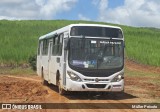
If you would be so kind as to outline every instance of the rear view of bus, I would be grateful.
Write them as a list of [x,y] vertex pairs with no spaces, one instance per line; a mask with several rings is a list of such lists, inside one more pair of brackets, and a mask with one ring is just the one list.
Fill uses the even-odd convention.
[[[60,58],[60,61],[58,62],[52,63],[52,65],[51,70],[57,63],[64,66],[62,66],[58,68],[57,66],[58,75],[59,79],[57,77],[57,73],[53,72],[52,76],[45,80],[49,81],[50,79],[49,78],[54,78],[55,82],[59,82],[58,84],[56,83],[59,87],[60,93],[62,94],[66,91],[112,91],[119,92],[124,90],[124,39],[123,34],[121,28],[112,26],[93,24],[73,24],[66,27],[64,28],[67,30],[61,32],[61,34],[67,32],[67,36],[63,36],[62,56],[61,54]],[[53,56],[53,60],[56,59],[56,56]]]

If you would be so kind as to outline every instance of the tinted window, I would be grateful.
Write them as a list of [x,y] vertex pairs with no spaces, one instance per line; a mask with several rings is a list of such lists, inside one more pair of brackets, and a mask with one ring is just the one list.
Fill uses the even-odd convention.
[[42,55],[47,55],[48,53],[48,49],[49,41],[50,40],[46,39],[44,40],[43,41],[43,48]]
[[120,29],[114,28],[101,27],[87,26],[75,26],[71,28],[71,34],[69,35],[74,36],[79,36],[83,35],[84,36],[99,37],[105,37],[118,38],[122,38],[122,33]]
[[122,40],[118,40],[100,39],[89,39],[75,38],[71,38],[70,41],[69,57],[69,61],[70,65],[71,65],[75,67],[91,69],[108,69],[119,68],[123,66],[123,42]]
[[62,55],[62,51],[63,39],[63,34],[62,34],[58,35],[58,36],[53,38],[53,48],[52,55],[58,55],[58,56]]
[[53,55],[57,55],[57,42],[58,36],[54,37],[53,38],[53,46],[52,51],[53,49],[52,54]]

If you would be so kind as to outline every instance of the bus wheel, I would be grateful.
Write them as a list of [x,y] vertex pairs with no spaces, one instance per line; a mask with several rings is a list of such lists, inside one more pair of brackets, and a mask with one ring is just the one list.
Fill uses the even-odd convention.
[[60,80],[58,82],[58,91],[60,95],[62,95],[66,94],[66,91],[61,87]]

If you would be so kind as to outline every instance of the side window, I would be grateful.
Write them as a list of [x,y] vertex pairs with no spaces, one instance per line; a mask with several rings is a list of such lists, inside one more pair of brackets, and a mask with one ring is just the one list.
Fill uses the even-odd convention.
[[55,55],[58,55],[58,46],[59,40],[58,35],[55,39]]
[[55,55],[55,38],[53,36],[53,42],[52,51],[52,55]]
[[62,51],[63,41],[63,36],[65,35],[61,34],[60,33],[59,37],[58,50],[58,55],[61,56],[62,55]]
[[53,37],[53,48],[52,51],[53,49],[52,54],[53,55],[59,56],[62,55],[62,51],[63,39],[63,34],[58,35],[57,37]]
[[57,55],[57,46],[58,36],[54,37],[53,38],[53,42],[52,55]]
[[46,42],[47,41],[43,40],[43,48],[42,55],[45,55],[45,46]]
[[48,39],[44,39],[43,42],[43,49],[42,53],[43,55],[47,55],[48,54],[48,50],[49,40]]

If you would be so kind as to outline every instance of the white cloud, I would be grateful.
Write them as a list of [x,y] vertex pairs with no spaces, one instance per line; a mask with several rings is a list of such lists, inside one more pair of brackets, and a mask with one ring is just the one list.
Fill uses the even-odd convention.
[[64,11],[68,11],[74,6],[77,1],[78,0],[48,0],[48,1],[45,5],[41,7],[40,12],[41,16],[45,17],[46,20],[47,18],[50,19],[58,13]]
[[12,17],[0,16],[0,20],[21,20],[23,18],[16,19],[18,18]]
[[101,0],[99,4],[99,10],[102,12],[106,10],[107,10],[108,6],[108,0]]
[[125,0],[124,4],[125,5],[114,8],[108,8],[108,0],[101,0],[99,4],[99,16],[98,20],[101,21],[110,22],[115,23],[128,25],[135,26],[140,26],[155,27],[159,27],[160,29],[160,1],[158,0],[136,0],[138,1],[132,0]]
[[20,3],[24,1],[22,0],[1,0],[0,3],[2,4],[15,3]]
[[35,0],[36,4],[40,6],[46,5],[45,4],[46,1],[44,0]]
[[91,3],[96,6],[99,4],[99,0],[92,0],[92,2]]
[[[108,5],[108,0],[100,0],[99,5],[99,7],[100,15],[104,15],[105,11],[106,12]],[[105,16],[100,16],[101,21],[102,20],[106,19]]]
[[71,10],[74,5],[76,4],[77,0],[1,0],[0,3],[0,19],[5,19],[3,18],[10,19],[8,18],[27,19],[54,19],[55,15],[58,13]]
[[78,18],[81,20],[85,20],[89,21],[90,19],[90,18],[83,16],[85,15],[79,14],[78,13]]

